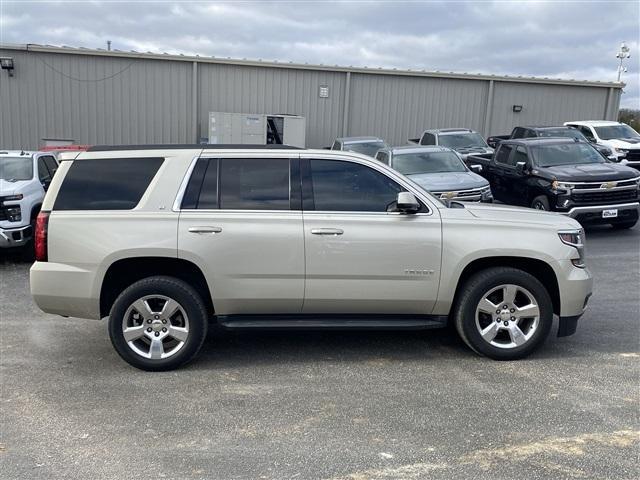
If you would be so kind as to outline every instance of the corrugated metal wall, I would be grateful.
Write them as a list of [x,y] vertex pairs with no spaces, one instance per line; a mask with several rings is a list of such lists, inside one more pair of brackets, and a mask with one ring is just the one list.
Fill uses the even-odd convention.
[[[560,125],[567,121],[574,120],[589,120],[603,119],[607,107],[608,89],[597,87],[584,87],[576,88],[571,86],[530,84],[496,82],[495,87],[492,118],[491,124],[488,129],[491,135],[504,133],[508,134],[515,125]],[[513,113],[513,105],[519,105],[523,107],[520,113]]]
[[406,143],[408,138],[420,136],[425,129],[432,128],[464,127],[482,131],[488,92],[488,82],[479,80],[468,80],[382,75],[351,74],[351,83],[348,131],[350,135],[377,135],[396,145]]
[[[201,134],[205,136],[208,129],[208,112],[212,111],[246,113],[283,113],[305,116],[307,123],[306,141],[308,146],[325,146],[341,132],[344,97],[345,74],[337,72],[256,67],[215,64],[198,64],[199,88],[199,109],[198,116]],[[319,98],[319,89],[321,85],[329,87],[329,98]]]
[[[209,110],[248,113],[287,113],[305,116],[307,121],[307,146],[312,147],[329,146],[337,135],[379,135],[394,144],[404,144],[408,137],[418,136],[425,128],[469,127],[487,134],[508,134],[513,126],[525,124],[556,124],[573,119],[616,119],[620,93],[619,88],[521,83],[494,80],[492,108],[487,116],[490,82],[486,79],[442,78],[408,75],[337,71],[326,69],[242,65],[162,59],[6,49],[0,55],[14,57],[15,76],[10,78],[4,70],[0,75],[0,148],[37,148],[43,145],[43,139],[67,139],[84,144],[191,143],[206,135]],[[320,85],[329,87],[329,98],[319,98]],[[523,105],[522,113],[513,113],[512,105]]]

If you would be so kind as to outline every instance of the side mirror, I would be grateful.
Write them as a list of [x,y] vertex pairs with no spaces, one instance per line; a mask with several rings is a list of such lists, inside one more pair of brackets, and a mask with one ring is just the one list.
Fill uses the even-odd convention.
[[414,214],[420,210],[420,205],[418,201],[412,193],[408,192],[399,192],[398,194],[396,203],[397,211],[407,214]]
[[484,170],[483,169],[482,165],[477,165],[471,165],[470,168],[472,171],[479,174],[480,173]]
[[516,165],[516,169],[517,173],[522,174],[524,174],[527,165],[526,162],[517,162]]

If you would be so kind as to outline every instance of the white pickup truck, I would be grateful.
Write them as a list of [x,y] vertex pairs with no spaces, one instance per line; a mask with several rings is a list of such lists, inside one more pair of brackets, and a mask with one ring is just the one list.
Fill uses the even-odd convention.
[[44,152],[18,151],[0,151],[0,248],[21,247],[27,245],[32,238],[35,225],[35,220],[39,212],[47,189],[58,167],[58,162],[52,153]]

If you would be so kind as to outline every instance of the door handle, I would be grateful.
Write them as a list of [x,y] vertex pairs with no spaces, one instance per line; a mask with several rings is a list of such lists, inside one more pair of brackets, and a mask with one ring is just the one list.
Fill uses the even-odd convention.
[[341,235],[345,232],[341,229],[335,228],[314,228],[316,229],[311,229],[311,233],[315,235]]
[[222,232],[222,228],[218,227],[206,226],[194,226],[188,228],[188,232],[192,233],[201,234],[214,234]]

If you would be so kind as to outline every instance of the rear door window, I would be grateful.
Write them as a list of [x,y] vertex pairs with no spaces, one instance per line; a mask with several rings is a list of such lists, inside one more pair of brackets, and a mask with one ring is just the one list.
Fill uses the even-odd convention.
[[513,147],[512,145],[501,145],[498,150],[495,157],[495,162],[504,165],[509,165],[511,153],[512,153]]
[[117,159],[97,159],[75,160],[67,172],[54,204],[53,210],[129,210],[136,207],[164,160],[163,158],[121,158]]

